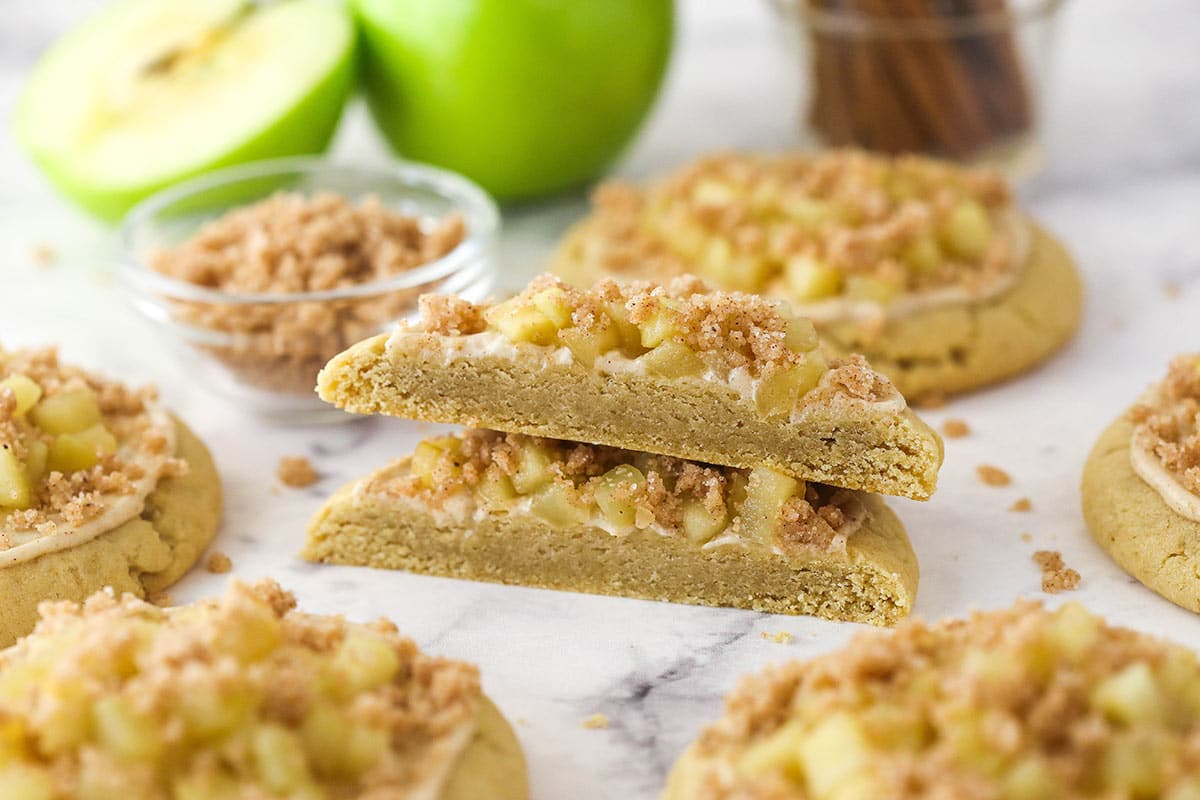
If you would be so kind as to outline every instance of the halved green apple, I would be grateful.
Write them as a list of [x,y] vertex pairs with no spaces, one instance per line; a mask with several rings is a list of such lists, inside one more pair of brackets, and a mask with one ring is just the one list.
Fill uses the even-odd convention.
[[328,145],[353,84],[355,28],[343,4],[322,0],[119,0],[56,43],[37,65],[23,93],[17,116],[18,138],[60,191],[99,217],[113,221],[146,195],[180,180],[217,167],[264,158],[320,152]]

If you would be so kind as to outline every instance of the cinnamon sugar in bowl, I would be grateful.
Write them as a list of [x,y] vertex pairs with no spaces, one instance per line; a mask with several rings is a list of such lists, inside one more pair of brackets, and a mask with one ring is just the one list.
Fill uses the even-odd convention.
[[198,380],[249,410],[290,423],[342,417],[313,394],[317,372],[332,357],[359,340],[390,329],[397,321],[416,313],[419,294],[454,293],[478,301],[486,295],[495,279],[491,251],[498,225],[497,208],[485,192],[460,176],[427,166],[404,163],[382,167],[342,165],[315,158],[288,158],[245,165],[208,174],[163,191],[133,209],[121,229],[121,278],[133,305],[171,341]]

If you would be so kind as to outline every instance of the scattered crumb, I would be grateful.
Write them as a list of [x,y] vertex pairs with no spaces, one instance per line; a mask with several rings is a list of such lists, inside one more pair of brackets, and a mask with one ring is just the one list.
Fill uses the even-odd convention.
[[173,598],[167,591],[160,591],[148,595],[146,599],[150,603],[156,606],[165,607],[173,605]]
[[1009,508],[1009,511],[1014,512],[1027,512],[1032,510],[1032,503],[1030,499],[1026,497],[1018,498]]
[[36,266],[43,268],[51,266],[57,259],[57,253],[50,245],[44,242],[39,242],[32,245],[29,255],[30,261]]
[[790,633],[785,631],[773,632],[763,632],[760,634],[762,639],[779,644],[790,644],[793,640],[794,636]]
[[208,557],[205,563],[205,567],[208,572],[214,574],[224,574],[229,573],[232,569],[232,560],[225,554],[218,551],[213,551]]
[[1163,289],[1164,295],[1170,300],[1175,300],[1182,296],[1182,287],[1177,283],[1172,281],[1164,284]]
[[949,438],[961,438],[969,435],[971,431],[967,423],[963,420],[956,418],[949,418],[943,423],[942,430],[943,434]]
[[1027,543],[1032,542],[1033,538],[1031,534],[1027,532],[1023,532],[1020,537],[1022,541]]
[[586,729],[607,729],[609,722],[607,716],[601,713],[596,713],[583,721],[582,727]]
[[1042,591],[1051,594],[1057,594],[1064,591],[1073,590],[1078,587],[1081,577],[1076,570],[1066,567],[1060,552],[1056,551],[1038,550],[1033,555],[1033,559],[1042,568]]
[[307,458],[303,456],[285,456],[280,458],[277,470],[277,476],[280,482],[289,487],[296,488],[303,488],[316,483],[319,477]]
[[977,467],[977,475],[984,484],[995,487],[1002,487],[1010,485],[1012,480],[1008,473],[997,467],[985,464]]
[[530,723],[529,723],[527,719],[523,718],[517,718],[516,722],[518,726],[523,727],[528,727]]

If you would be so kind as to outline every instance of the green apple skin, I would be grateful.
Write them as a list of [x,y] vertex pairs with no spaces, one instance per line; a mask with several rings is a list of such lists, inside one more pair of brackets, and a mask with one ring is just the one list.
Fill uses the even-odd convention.
[[360,63],[368,104],[376,122],[399,155],[461,172],[503,200],[532,198],[571,188],[601,173],[629,142],[653,104],[669,57],[673,35],[673,0],[350,0],[360,24]]
[[[23,99],[17,110],[16,131],[18,141],[60,193],[102,221],[116,223],[141,200],[171,185],[219,168],[269,158],[323,153],[331,142],[346,103],[354,88],[356,72],[356,36],[352,33],[349,45],[333,70],[285,114],[268,127],[257,132],[235,149],[183,173],[154,182],[116,187],[92,185],[58,160],[53,152],[47,152],[40,148],[36,135],[25,122],[22,115]],[[35,73],[24,95],[38,90]]]

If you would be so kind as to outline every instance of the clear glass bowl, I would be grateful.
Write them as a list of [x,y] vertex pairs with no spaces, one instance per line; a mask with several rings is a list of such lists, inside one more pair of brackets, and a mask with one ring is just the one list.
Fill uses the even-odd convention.
[[[484,191],[460,175],[410,162],[375,168],[335,163],[320,158],[298,157],[252,163],[214,172],[158,193],[134,208],[122,223],[120,278],[134,307],[157,326],[198,381],[250,411],[284,422],[319,422],[350,417],[322,402],[314,393],[317,372],[332,357],[360,339],[390,330],[397,321],[416,314],[418,295],[429,292],[451,293],[479,301],[491,290],[495,276],[493,249],[500,219],[495,204]],[[280,191],[305,194],[333,191],[353,201],[374,195],[386,209],[418,218],[424,227],[457,212],[466,226],[462,241],[442,257],[382,280],[332,290],[295,293],[232,293],[172,278],[151,268],[151,254],[180,245],[206,223],[235,208],[251,204]]]
[[807,142],[819,146],[853,146],[886,153],[912,152],[999,168],[1013,178],[1024,177],[1040,167],[1042,113],[1058,21],[1064,0],[962,0],[953,4],[911,0],[771,0],[785,22],[802,82],[800,127]]

